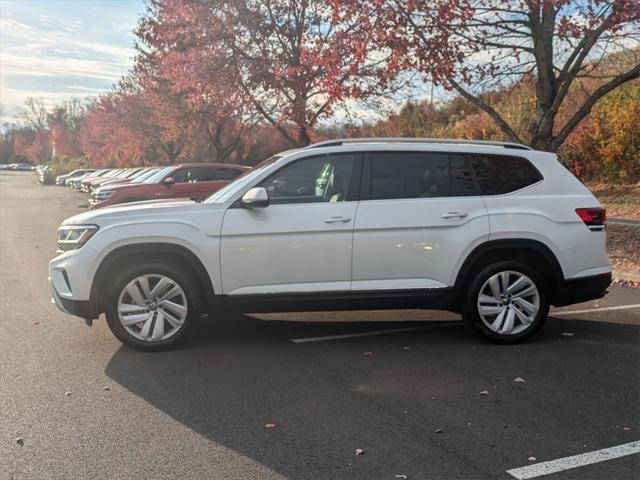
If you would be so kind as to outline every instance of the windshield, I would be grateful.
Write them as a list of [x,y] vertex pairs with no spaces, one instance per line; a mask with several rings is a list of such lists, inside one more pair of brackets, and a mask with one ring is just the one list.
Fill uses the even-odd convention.
[[216,192],[206,199],[203,203],[224,203],[251,182],[255,178],[263,172],[265,168],[274,163],[283,157],[283,155],[276,155],[269,158],[260,163],[252,169],[246,171],[226,186]]
[[143,181],[151,176],[160,170],[159,168],[153,168],[143,172],[137,176],[132,181],[132,183],[142,183]]
[[141,183],[149,184],[153,184],[158,183],[170,172],[172,171],[177,167],[173,166],[170,166],[162,168],[146,179]]

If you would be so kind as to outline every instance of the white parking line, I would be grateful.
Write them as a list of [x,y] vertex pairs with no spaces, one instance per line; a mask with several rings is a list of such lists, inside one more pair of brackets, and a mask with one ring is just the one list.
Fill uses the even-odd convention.
[[[291,339],[293,343],[306,343],[346,339],[360,337],[388,334],[416,331],[432,327],[444,327],[458,325],[462,323],[449,321],[445,323],[428,326],[381,330],[362,332],[350,334],[343,334],[326,336]],[[627,309],[640,308],[640,304],[626,305],[576,310],[554,311],[550,312],[550,316],[560,316],[586,313],[610,311]]]
[[559,459],[551,461],[543,462],[509,470],[506,471],[518,480],[522,480],[534,478],[562,471],[618,458],[629,455],[640,453],[640,441],[633,442],[595,451]]
[[640,304],[634,304],[630,305],[624,305],[618,306],[606,307],[587,309],[574,310],[562,311],[553,311],[549,314],[552,316],[569,315],[587,313],[607,311],[629,309],[640,308]]
[[294,343],[306,343],[346,339],[360,337],[407,332],[423,330],[432,327],[447,327],[459,325],[462,323],[460,322],[448,322],[445,324],[439,324],[430,326],[412,327],[393,329],[379,330],[347,334],[343,334],[327,336],[313,337],[300,338],[290,339]]

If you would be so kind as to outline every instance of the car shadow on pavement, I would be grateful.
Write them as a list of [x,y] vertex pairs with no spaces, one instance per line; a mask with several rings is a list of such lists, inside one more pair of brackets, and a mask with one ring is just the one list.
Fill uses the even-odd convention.
[[[499,451],[501,460],[510,455],[507,445],[523,444],[543,456],[545,451],[587,440],[580,431],[586,417],[600,440],[621,443],[607,416],[607,432],[600,432],[600,412],[606,409],[622,422],[637,421],[638,388],[634,387],[637,371],[629,366],[638,365],[639,326],[552,319],[533,341],[520,345],[507,346],[491,345],[472,335],[460,324],[431,326],[427,323],[310,324],[274,321],[266,322],[236,314],[220,322],[204,322],[179,350],[150,354],[121,347],[111,359],[105,371],[115,382],[207,439],[235,451],[288,478],[393,478],[398,473],[421,479],[427,473],[436,478],[488,478],[504,471],[492,455]],[[422,331],[295,345],[291,338],[357,331],[420,326],[430,327]],[[525,378],[525,383],[513,383],[515,377]],[[365,455],[354,455],[358,448],[365,449]]]

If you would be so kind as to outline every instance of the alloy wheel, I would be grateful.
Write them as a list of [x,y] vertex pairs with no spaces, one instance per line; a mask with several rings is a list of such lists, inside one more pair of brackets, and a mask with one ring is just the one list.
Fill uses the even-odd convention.
[[510,270],[495,273],[483,284],[478,293],[477,306],[478,313],[482,321],[491,331],[503,335],[512,335],[520,333],[531,325],[537,316],[540,306],[540,295],[536,284],[527,276],[519,272]]
[[118,317],[121,324],[126,331],[137,339],[149,342],[156,342],[168,339],[177,333],[183,326],[188,314],[188,308],[187,297],[179,284],[167,276],[159,274],[146,274],[138,277],[129,282],[120,293],[117,307]]

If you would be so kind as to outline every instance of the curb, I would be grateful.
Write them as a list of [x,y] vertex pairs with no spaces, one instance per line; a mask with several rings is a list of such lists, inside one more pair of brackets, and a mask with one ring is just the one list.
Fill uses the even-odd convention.
[[640,282],[640,273],[625,272],[623,271],[613,270],[612,273],[613,278],[616,279],[627,281],[636,282]]
[[640,220],[621,218],[611,217],[606,220],[606,223],[608,223],[616,225],[639,226],[640,226]]

